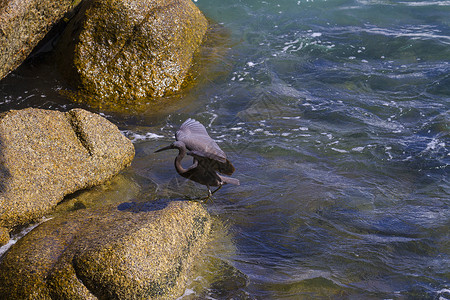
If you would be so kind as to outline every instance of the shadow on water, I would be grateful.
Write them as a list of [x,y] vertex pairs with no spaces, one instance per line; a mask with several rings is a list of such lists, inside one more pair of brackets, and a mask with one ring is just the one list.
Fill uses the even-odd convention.
[[[0,195],[4,193],[6,188],[6,184],[7,180],[11,177],[11,175],[7,167],[5,167],[4,158],[4,153],[3,155],[4,149],[4,144],[3,140],[0,135]],[[1,119],[1,115],[0,117]]]
[[147,202],[134,202],[136,201],[125,202],[118,205],[117,208],[120,211],[129,211],[135,213],[143,212],[147,212],[161,210],[165,208],[169,205],[170,202],[177,201],[190,201],[186,199],[156,199],[158,200]]

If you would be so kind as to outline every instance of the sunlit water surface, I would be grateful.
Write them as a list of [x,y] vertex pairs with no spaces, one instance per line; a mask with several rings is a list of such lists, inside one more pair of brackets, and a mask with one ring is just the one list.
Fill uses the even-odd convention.
[[[192,286],[182,298],[289,299],[307,298],[450,299],[449,182],[450,1],[384,1],[316,0],[242,1],[197,0],[196,4],[209,18],[216,21],[229,35],[225,51],[214,57],[213,65],[219,75],[190,90],[184,97],[193,100],[186,107],[166,112],[123,115],[103,114],[117,124],[135,143],[136,159],[125,173],[154,198],[205,193],[204,187],[183,181],[175,172],[172,161],[176,152],[152,153],[156,148],[172,141],[176,128],[189,116],[201,121],[234,163],[241,185],[222,188],[208,208],[225,226],[228,234],[216,244],[228,242],[233,245],[211,252],[211,261],[226,266],[220,268],[213,262],[208,269],[223,279],[212,283],[200,276],[192,280]],[[59,93],[65,84],[46,66],[29,64],[2,81],[0,99],[1,110],[31,106],[64,110],[77,106]],[[207,290],[199,291],[195,285],[203,285]]]

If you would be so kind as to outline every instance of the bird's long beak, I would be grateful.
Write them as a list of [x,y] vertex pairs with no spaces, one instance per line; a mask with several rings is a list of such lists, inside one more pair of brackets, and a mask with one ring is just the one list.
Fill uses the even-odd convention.
[[154,152],[155,153],[167,150],[173,149],[173,145],[172,144],[170,145],[159,149]]

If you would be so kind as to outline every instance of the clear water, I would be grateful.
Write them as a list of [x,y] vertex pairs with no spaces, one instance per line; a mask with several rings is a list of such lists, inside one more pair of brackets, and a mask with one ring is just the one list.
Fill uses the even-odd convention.
[[[230,35],[226,47],[211,57],[216,74],[182,96],[184,105],[159,112],[141,112],[137,115],[104,115],[120,126],[136,145],[136,159],[125,173],[151,197],[178,197],[184,194],[203,194],[205,188],[182,180],[175,172],[171,163],[176,153],[152,154],[156,148],[171,141],[176,128],[188,117],[196,118],[204,124],[235,165],[241,185],[224,187],[207,209],[226,225],[233,250],[217,250],[210,257],[227,266],[210,270],[223,277],[223,281],[204,283],[208,291],[187,290],[183,298],[250,299],[346,298],[359,299],[450,299],[449,178],[450,20],[450,1],[282,0],[275,1],[245,0],[236,1],[198,0],[196,4],[209,18],[218,22]],[[76,106],[57,92],[65,85],[44,66],[30,64],[1,82],[0,110],[33,106],[65,110]]]

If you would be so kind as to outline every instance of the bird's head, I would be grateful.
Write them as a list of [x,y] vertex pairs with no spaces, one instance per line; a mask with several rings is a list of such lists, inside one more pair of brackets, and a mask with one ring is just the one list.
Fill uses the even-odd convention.
[[185,144],[183,142],[179,141],[176,141],[171,144],[165,147],[159,149],[155,151],[155,153],[167,150],[173,149],[177,149],[186,148]]

